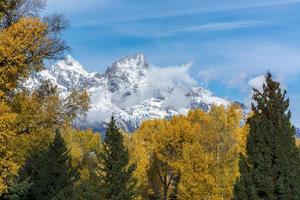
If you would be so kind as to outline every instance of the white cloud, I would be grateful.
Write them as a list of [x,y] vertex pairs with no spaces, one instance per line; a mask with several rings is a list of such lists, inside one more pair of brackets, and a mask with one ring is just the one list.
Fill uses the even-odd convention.
[[[112,110],[111,105],[111,101],[110,96],[106,92],[102,90],[96,89],[97,90],[93,90],[91,97],[91,109],[89,109],[89,110],[86,121],[87,122],[91,124],[95,124],[100,121],[103,121],[109,118],[111,116],[109,116]],[[98,106],[101,105],[101,107]]]
[[168,97],[168,99],[164,102],[163,107],[164,108],[168,109],[172,109],[178,111],[184,107],[188,104],[188,99],[185,95],[185,90],[181,88],[175,88]]
[[180,34],[192,32],[207,32],[226,31],[239,29],[256,27],[261,26],[268,23],[264,21],[228,21],[226,22],[213,22],[201,24],[191,25],[178,25],[178,24],[171,26],[157,26],[157,24],[139,24],[138,27],[135,23],[131,24],[123,23],[125,24],[120,24],[115,28],[119,33],[127,35],[140,37],[147,38],[154,38],[167,37]]
[[174,66],[162,68],[156,67],[152,67],[147,75],[147,77],[149,81],[152,88],[161,88],[162,86],[166,88],[169,87],[175,86],[186,87],[193,85],[195,85],[197,82],[191,77],[189,73],[190,69],[193,65],[192,61],[188,63],[180,66]]
[[215,75],[215,79],[219,79],[226,86],[230,89],[239,89],[243,92],[247,92],[249,89],[248,81],[258,74],[264,74],[269,71],[281,82],[283,88],[287,88],[287,85],[291,84],[299,79],[300,71],[300,49],[296,46],[284,44],[278,42],[246,40],[212,43],[200,47],[200,53],[207,57],[213,57],[220,62],[208,63],[206,67],[212,69],[217,72]]
[[146,75],[147,85],[139,87],[135,94],[131,95],[124,99],[122,98],[124,94],[115,94],[113,98],[117,101],[120,107],[124,108],[132,106],[137,105],[148,99],[152,97],[166,96],[169,98],[163,106],[167,107],[171,107],[176,110],[180,108],[187,100],[184,95],[185,90],[197,85],[197,81],[190,76],[190,69],[194,63],[190,62],[190,63],[184,65],[178,66],[174,66],[162,68],[153,66],[147,71]]
[[216,70],[212,69],[205,69],[198,72],[198,74],[199,80],[200,78],[200,83],[205,86],[208,86],[210,81],[214,80],[218,76]]
[[148,92],[156,94],[160,94],[165,95],[167,94],[168,98],[163,107],[170,107],[178,111],[178,109],[182,108],[182,105],[187,104],[187,99],[184,94],[186,90],[196,85],[197,85],[197,81],[190,76],[190,70],[194,62],[190,62],[184,65],[164,68],[153,67],[149,72],[147,77],[149,81]]
[[[253,9],[263,7],[280,6],[280,5],[300,3],[300,0],[263,0],[265,1],[252,0],[236,1],[232,0],[215,2],[213,1],[199,1],[189,0],[182,1],[178,0],[174,0],[169,3],[167,1],[158,8],[156,6],[158,1],[146,1],[141,4],[133,4],[127,1],[119,1],[118,4],[122,3],[122,7],[129,12],[124,13],[123,17],[117,18],[112,17],[110,20],[106,20],[105,22],[101,19],[93,20],[88,20],[87,24],[92,25],[96,25],[104,23],[120,23],[120,22],[124,23],[129,22],[158,19],[170,17],[183,17],[183,16],[199,14],[214,12],[231,11],[246,9]],[[80,3],[75,3],[75,7],[80,8],[80,5],[83,9],[85,7],[86,1],[73,0],[49,0],[56,2],[58,8],[59,5],[58,2],[62,2],[62,4],[72,7],[70,1],[75,2],[82,2]],[[89,0],[89,4],[97,7],[99,3],[108,1],[111,2],[115,0]],[[138,7],[140,9],[135,9]],[[68,4],[65,2],[69,2]]]
[[180,33],[194,32],[215,31],[222,31],[240,29],[245,28],[256,27],[267,23],[263,21],[234,21],[232,22],[217,22],[205,24],[190,26],[185,27],[177,29],[166,31],[165,31],[160,34],[157,35],[160,36],[167,36]]
[[223,85],[229,88],[238,88],[243,92],[248,91],[248,88],[246,84],[244,83],[246,83],[249,76],[249,72],[247,71],[242,71],[237,74],[232,72],[231,73],[232,76],[227,80],[225,80],[223,81]]
[[251,88],[256,89],[260,91],[262,91],[263,87],[263,84],[265,84],[265,78],[262,74],[261,76],[257,76],[253,78],[251,78],[248,82],[248,84]]

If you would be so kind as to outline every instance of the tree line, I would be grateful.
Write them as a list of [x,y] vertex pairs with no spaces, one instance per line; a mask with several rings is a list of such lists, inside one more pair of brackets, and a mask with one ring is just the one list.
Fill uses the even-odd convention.
[[117,127],[118,122],[112,117],[106,128],[105,137],[101,138],[100,134],[91,129],[81,130],[72,127],[74,120],[84,116],[89,108],[90,99],[87,92],[74,90],[66,97],[61,97],[57,87],[46,80],[32,92],[21,86],[30,74],[43,69],[45,60],[60,58],[69,48],[61,38],[61,33],[66,27],[66,20],[60,15],[40,17],[39,12],[45,7],[45,0],[0,0],[0,178],[0,199],[61,200],[91,199],[124,200],[138,199],[161,200],[199,199],[208,200],[275,200],[300,199],[300,168],[299,151],[295,141],[295,129],[291,122],[291,113],[289,109],[289,101],[286,97],[286,92],[281,89],[279,82],[275,81],[270,72],[265,75],[266,82],[262,91],[254,89],[251,113],[247,117],[239,105],[233,104],[227,107],[213,106],[207,113],[199,109],[192,110],[186,115],[175,116],[170,119],[157,119],[145,121],[133,134],[126,133]]

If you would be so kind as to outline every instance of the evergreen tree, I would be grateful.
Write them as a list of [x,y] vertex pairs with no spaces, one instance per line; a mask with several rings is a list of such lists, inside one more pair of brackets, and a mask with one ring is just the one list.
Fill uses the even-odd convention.
[[21,182],[16,183],[10,187],[8,192],[4,195],[3,195],[2,199],[7,200],[13,200],[28,199],[25,196],[31,185],[28,181],[30,179],[27,179]]
[[100,153],[101,165],[99,168],[100,179],[101,195],[102,199],[109,200],[130,200],[136,198],[136,191],[135,189],[136,185],[136,181],[133,176],[133,173],[136,167],[135,164],[129,164],[129,151],[125,148],[122,134],[117,127],[114,117],[112,117],[110,122],[106,131],[106,136],[103,145],[103,152]]
[[27,194],[22,199],[38,200],[61,199],[67,199],[68,192],[71,192],[75,182],[79,180],[79,174],[77,170],[72,167],[71,162],[71,158],[69,154],[69,150],[66,145],[66,144],[59,131],[57,129],[55,137],[49,148],[46,150],[39,151],[35,151],[30,155],[26,161],[25,166],[21,169],[20,174],[20,183],[27,179],[30,184]]
[[253,116],[249,118],[247,122],[250,128],[250,132],[247,139],[246,150],[246,155],[241,155],[240,162],[240,178],[236,183],[234,189],[234,200],[245,200],[249,199],[254,200],[293,200],[300,199],[299,162],[299,156],[297,148],[295,144],[295,129],[290,122],[291,114],[289,110],[289,101],[286,97],[286,91],[282,92],[279,83],[273,80],[271,73],[267,73],[265,77],[267,82],[263,86],[263,92],[255,89],[253,97],[256,103],[252,105]]

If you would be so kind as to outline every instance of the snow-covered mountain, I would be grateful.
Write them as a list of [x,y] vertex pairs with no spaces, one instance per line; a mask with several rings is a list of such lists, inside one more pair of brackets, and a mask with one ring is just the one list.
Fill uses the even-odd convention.
[[144,55],[139,54],[116,61],[108,68],[104,74],[87,72],[80,63],[69,56],[53,65],[46,70],[33,74],[25,84],[28,88],[32,89],[38,86],[42,80],[48,79],[53,83],[57,85],[62,95],[66,94],[73,89],[87,89],[91,96],[91,107],[89,111],[85,122],[80,122],[80,126],[87,127],[92,127],[101,130],[109,119],[112,114],[114,114],[121,127],[127,131],[134,131],[145,119],[160,118],[167,118],[177,114],[186,114],[190,108],[201,108],[207,111],[213,104],[226,106],[233,103],[226,99],[215,96],[208,90],[201,87],[197,87],[197,83],[188,75],[188,71],[189,65],[184,65],[180,67],[159,68],[149,65]]

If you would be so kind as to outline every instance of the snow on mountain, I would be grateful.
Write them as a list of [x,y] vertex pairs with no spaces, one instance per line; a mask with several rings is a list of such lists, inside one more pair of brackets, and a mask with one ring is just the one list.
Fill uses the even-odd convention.
[[111,92],[119,91],[123,91],[125,90],[128,92],[132,91],[136,91],[139,87],[144,86],[146,83],[145,76],[147,72],[149,66],[145,59],[144,55],[136,55],[134,56],[122,59],[112,64],[112,66],[108,68],[104,75],[108,80],[108,85]]
[[65,95],[73,89],[87,89],[91,96],[91,107],[85,121],[78,124],[83,127],[92,127],[96,129],[102,130],[112,114],[114,114],[121,127],[127,131],[134,131],[145,119],[162,118],[168,118],[174,115],[187,113],[189,109],[201,108],[207,112],[213,104],[227,106],[233,102],[226,99],[215,96],[208,90],[201,87],[197,87],[197,82],[189,76],[189,72],[190,64],[174,67],[160,68],[149,65],[144,55],[139,54],[118,60],[108,68],[104,74],[94,73],[87,72],[79,62],[68,56],[63,60],[59,61],[47,69],[38,73],[32,75],[25,84],[27,88],[32,89],[38,86],[42,80],[46,79],[57,85],[62,95]]

